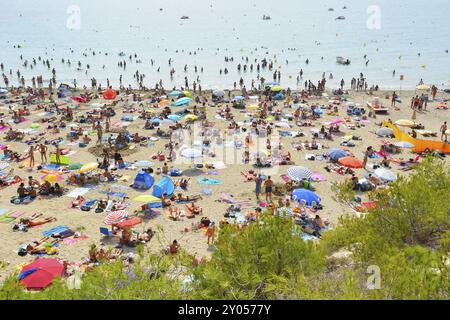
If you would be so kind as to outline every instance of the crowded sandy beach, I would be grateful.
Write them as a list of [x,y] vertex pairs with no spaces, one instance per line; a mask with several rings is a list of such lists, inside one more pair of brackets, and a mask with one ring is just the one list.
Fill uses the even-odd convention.
[[[262,90],[200,91],[196,88],[137,90],[92,89],[80,90],[63,83],[55,88],[2,88],[1,119],[2,176],[1,219],[1,238],[2,278],[40,256],[55,256],[69,264],[79,265],[89,260],[90,247],[94,244],[99,248],[114,247],[124,255],[134,252],[135,245],[142,242],[151,251],[184,249],[194,256],[207,258],[215,249],[212,245],[225,224],[247,225],[268,209],[273,215],[280,210],[288,210],[292,218],[301,222],[305,239],[320,241],[321,235],[336,224],[341,215],[363,215],[371,204],[365,202],[364,195],[367,190],[386,188],[400,175],[404,175],[428,153],[433,153],[447,162],[448,110],[448,93],[422,84],[415,90],[396,92],[343,89],[293,91],[271,82]],[[351,180],[362,199],[344,205],[333,200],[332,184]],[[414,140],[405,141],[400,135],[407,135]]]
[[[425,299],[448,300],[450,183],[448,37],[447,4],[440,0],[425,3],[378,0],[379,4],[336,0],[305,4],[291,0],[278,4],[263,0],[256,2],[167,1],[93,2],[79,0],[77,4],[41,0],[39,8],[12,2],[1,11],[5,37],[0,42],[0,300],[249,300],[371,299],[382,300]],[[187,304],[162,310],[169,314],[211,316],[214,310]]]

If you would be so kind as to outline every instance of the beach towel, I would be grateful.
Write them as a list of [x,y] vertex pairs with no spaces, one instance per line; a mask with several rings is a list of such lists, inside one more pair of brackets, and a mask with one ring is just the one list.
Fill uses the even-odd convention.
[[59,225],[43,232],[42,231],[43,236],[49,237],[54,234],[58,234],[63,232],[65,231],[69,231],[70,229],[70,228],[64,225]]
[[77,198],[78,196],[82,196],[91,190],[88,188],[86,188],[80,187],[73,190],[65,196],[68,196],[66,197]]
[[216,179],[212,179],[203,177],[198,179],[198,183],[208,185],[220,185],[223,183],[220,180]]
[[81,235],[80,237],[74,238],[76,237],[71,237],[63,239],[63,243],[67,245],[72,245],[78,243],[78,242],[89,238],[85,235]]
[[8,216],[5,216],[0,218],[0,223],[9,223],[15,220],[16,218]]
[[[68,165],[70,164],[70,160],[68,156],[60,155],[60,165]],[[55,154],[51,154],[50,157],[50,162],[53,164],[57,164],[56,157],[56,155]]]
[[0,216],[5,214],[11,209],[0,209]]

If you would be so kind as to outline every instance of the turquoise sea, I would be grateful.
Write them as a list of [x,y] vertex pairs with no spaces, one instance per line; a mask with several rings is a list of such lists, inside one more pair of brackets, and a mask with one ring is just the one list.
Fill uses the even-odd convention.
[[[281,71],[281,85],[296,88],[296,78],[300,69],[304,72],[303,79],[319,80],[324,72],[333,73],[334,78],[327,86],[336,86],[342,77],[348,83],[362,71],[370,83],[386,88],[413,88],[422,77],[425,83],[446,87],[450,86],[450,44],[450,1],[446,0],[327,0],[308,1],[304,0],[118,0],[101,1],[75,0],[2,0],[0,4],[0,60],[5,66],[5,73],[17,84],[16,70],[20,68],[28,82],[32,76],[43,75],[45,79],[51,78],[51,70],[38,63],[33,70],[22,66],[25,59],[29,61],[40,56],[46,59],[53,59],[52,66],[57,70],[57,81],[70,82],[76,77],[78,85],[89,84],[92,76],[105,86],[107,77],[116,88],[122,73],[124,85],[137,85],[132,76],[138,70],[146,75],[144,82],[145,86],[152,86],[162,78],[165,87],[182,86],[186,75],[191,82],[199,76],[203,88],[230,88],[242,75],[248,88],[257,75],[256,70],[238,73],[236,63],[246,64],[241,58],[274,60],[274,67]],[[351,65],[343,66],[336,63],[336,56],[342,56],[351,60]],[[169,76],[168,58],[172,59],[176,71],[172,82]],[[119,60],[127,60],[127,67],[125,71],[117,66]],[[273,72],[266,70],[260,74],[271,81]],[[142,62],[129,61],[128,56],[135,53]],[[61,62],[61,58],[71,59],[71,67]],[[226,75],[220,75],[219,70],[227,67],[230,72]],[[234,57],[234,63],[224,61],[225,56]],[[269,15],[271,20],[262,20],[263,15]],[[346,20],[335,20],[339,16],[344,16]],[[186,63],[189,70],[185,73],[183,69]],[[119,57],[119,52],[124,52],[127,56]],[[77,61],[83,64],[77,71]],[[194,72],[194,65],[198,66],[198,73]],[[91,64],[86,75],[86,64]],[[399,80],[400,75],[404,75],[404,82]],[[184,15],[190,19],[180,19]],[[11,68],[13,75],[8,75]]]

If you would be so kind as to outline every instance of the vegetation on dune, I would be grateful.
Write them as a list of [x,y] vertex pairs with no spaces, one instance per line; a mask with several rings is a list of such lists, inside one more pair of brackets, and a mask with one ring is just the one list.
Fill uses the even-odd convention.
[[[328,231],[320,242],[304,241],[297,234],[292,219],[280,217],[264,216],[260,221],[240,230],[232,226],[224,227],[215,245],[216,249],[209,261],[204,261],[197,265],[192,263],[192,257],[183,252],[175,256],[160,254],[145,254],[134,264],[125,267],[122,262],[97,267],[84,275],[79,289],[69,289],[65,281],[56,281],[52,286],[41,292],[32,294],[25,291],[14,274],[7,280],[0,292],[0,299],[449,299],[450,204],[450,170],[441,161],[430,158],[425,160],[414,173],[391,184],[391,188],[369,195],[378,205],[362,218],[347,215],[341,218],[336,229]],[[348,188],[336,186],[338,199],[346,203],[353,195]]]

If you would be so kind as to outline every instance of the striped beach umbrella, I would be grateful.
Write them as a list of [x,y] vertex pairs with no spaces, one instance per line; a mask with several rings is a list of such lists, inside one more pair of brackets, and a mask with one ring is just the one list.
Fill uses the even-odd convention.
[[103,222],[107,225],[113,225],[118,223],[128,216],[128,212],[124,210],[121,210],[117,211],[113,211],[108,214]]
[[305,167],[299,166],[294,166],[289,168],[288,167],[287,174],[289,177],[291,179],[295,181],[300,181],[304,179],[308,179],[312,176],[313,172],[309,169]]

